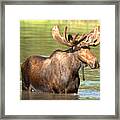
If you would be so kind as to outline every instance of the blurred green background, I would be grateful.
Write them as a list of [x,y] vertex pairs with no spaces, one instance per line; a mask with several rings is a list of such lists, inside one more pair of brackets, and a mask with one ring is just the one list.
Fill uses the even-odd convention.
[[[20,61],[21,63],[28,57],[32,55],[39,55],[48,56],[54,51],[57,49],[59,49],[64,50],[69,48],[56,42],[52,37],[52,29],[54,25],[59,25],[60,31],[62,35],[64,31],[64,27],[67,26],[68,28],[68,33],[77,33],[81,34],[90,32],[95,26],[100,25],[100,22],[97,20],[21,20],[20,23]],[[99,81],[100,80],[100,76],[99,69],[91,69],[88,67],[86,67],[85,70],[85,79],[88,80],[95,80]],[[91,51],[97,56],[98,60],[100,60],[100,46],[95,46],[97,47],[91,47]],[[81,77],[81,73],[80,71],[80,75]]]

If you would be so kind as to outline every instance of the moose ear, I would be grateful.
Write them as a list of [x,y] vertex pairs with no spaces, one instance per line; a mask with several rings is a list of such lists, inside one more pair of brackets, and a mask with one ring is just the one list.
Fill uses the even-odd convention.
[[73,38],[71,34],[68,34],[68,41],[73,40]]

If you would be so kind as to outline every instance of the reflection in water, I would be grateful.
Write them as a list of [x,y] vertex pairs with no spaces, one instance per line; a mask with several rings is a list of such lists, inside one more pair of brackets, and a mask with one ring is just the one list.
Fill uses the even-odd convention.
[[75,100],[79,98],[79,96],[78,95],[68,94],[70,95],[66,94],[67,95],[61,94],[51,94],[43,93],[33,92],[29,92],[23,91],[22,94],[22,100]]
[[80,95],[79,99],[82,100],[88,100],[86,99],[90,100],[88,99],[95,100],[99,100],[100,98],[100,92],[96,90],[82,89],[80,90],[79,91],[79,97]]
[[100,86],[100,82],[98,81],[84,81],[82,82],[81,83],[81,87],[78,91],[78,94],[65,94],[67,95],[63,94],[50,94],[44,93],[34,92],[30,92],[22,91],[21,94],[21,99],[24,100],[99,100],[100,98],[100,90],[98,89]]

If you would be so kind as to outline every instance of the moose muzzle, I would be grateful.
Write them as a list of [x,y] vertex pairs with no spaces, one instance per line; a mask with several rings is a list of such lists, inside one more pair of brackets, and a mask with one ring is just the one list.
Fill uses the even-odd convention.
[[98,61],[95,61],[89,64],[89,65],[91,69],[96,69],[100,67],[100,65]]

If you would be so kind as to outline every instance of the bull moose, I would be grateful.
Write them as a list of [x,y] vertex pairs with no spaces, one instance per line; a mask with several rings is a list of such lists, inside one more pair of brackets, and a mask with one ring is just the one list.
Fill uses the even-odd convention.
[[[42,92],[64,94],[73,93],[77,93],[80,84],[79,71],[80,68],[82,63],[89,65],[91,69],[99,68],[99,63],[96,57],[90,50],[90,46],[96,46],[100,43],[99,38],[99,34],[94,34],[95,29],[91,32],[87,34],[84,34],[79,36],[78,34],[74,35],[68,35],[67,37],[67,27],[65,27],[64,35],[62,37],[59,30],[59,28],[57,25],[52,28],[52,33],[53,39],[59,42],[60,43],[65,45],[69,47],[68,49],[63,51],[61,50],[55,50],[49,57],[37,56],[31,56],[26,59],[21,66],[22,80],[22,89],[24,90],[28,90],[33,89],[36,91]],[[87,37],[92,33],[93,37]]]

